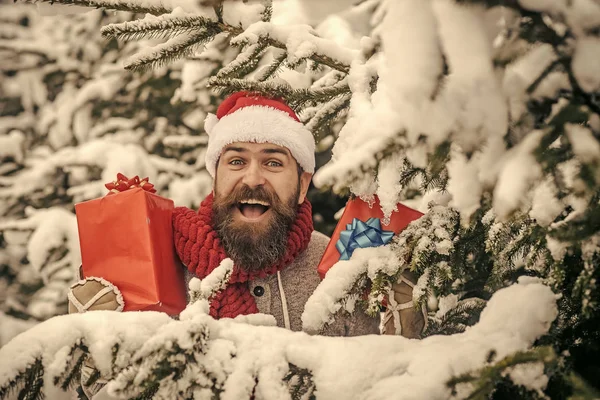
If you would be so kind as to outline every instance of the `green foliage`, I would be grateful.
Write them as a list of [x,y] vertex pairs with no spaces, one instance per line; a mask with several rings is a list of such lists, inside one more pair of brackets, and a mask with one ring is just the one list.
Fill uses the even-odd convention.
[[0,387],[0,399],[6,398],[16,391],[19,391],[17,397],[18,400],[35,400],[42,399],[44,396],[42,392],[43,384],[43,371],[44,371],[41,359],[36,359],[25,370],[9,381],[6,386]]
[[[508,356],[496,362],[493,362],[494,354],[490,354],[489,359],[492,364],[478,371],[461,375],[452,379],[448,382],[448,386],[456,393],[457,387],[462,384],[469,384],[473,386],[472,391],[466,399],[471,400],[484,400],[489,398],[496,389],[497,385],[501,383],[504,379],[506,374],[510,368],[523,364],[539,362],[546,364],[550,364],[556,361],[556,355],[551,347],[539,347],[526,352],[518,352]],[[533,394],[534,398],[537,395]]]
[[289,371],[284,378],[283,381],[287,383],[290,388],[290,392],[292,400],[315,400],[316,398],[314,392],[316,387],[312,379],[312,374],[308,370],[298,367],[293,364],[289,364]]

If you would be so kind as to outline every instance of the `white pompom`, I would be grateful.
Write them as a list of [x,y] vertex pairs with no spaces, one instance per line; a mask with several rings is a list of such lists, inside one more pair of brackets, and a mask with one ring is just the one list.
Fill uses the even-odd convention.
[[214,127],[219,121],[219,120],[216,115],[212,113],[208,113],[205,119],[204,124],[204,129],[208,135],[210,135]]

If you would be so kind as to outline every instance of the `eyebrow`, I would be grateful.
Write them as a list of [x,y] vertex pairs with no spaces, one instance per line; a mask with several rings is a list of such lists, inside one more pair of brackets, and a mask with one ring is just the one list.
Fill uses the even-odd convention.
[[281,154],[287,157],[289,156],[288,152],[282,149],[276,148],[266,148],[268,149],[264,149],[260,152],[267,154]]
[[[269,148],[261,150],[261,153],[266,154],[280,154],[289,157],[289,153],[286,150],[278,148]],[[247,149],[242,147],[232,146],[228,146],[224,148],[223,154],[229,151],[237,152],[240,153],[244,153],[250,151]]]
[[244,148],[240,147],[230,146],[228,146],[224,149],[223,154],[228,151],[240,152],[247,152],[248,150]]

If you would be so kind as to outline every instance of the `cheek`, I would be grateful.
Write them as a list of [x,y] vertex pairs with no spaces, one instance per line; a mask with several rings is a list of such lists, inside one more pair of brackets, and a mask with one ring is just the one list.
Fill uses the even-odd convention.
[[217,175],[214,182],[214,191],[216,196],[220,198],[226,196],[231,193],[233,187],[232,180],[227,177]]
[[279,176],[274,185],[274,188],[279,197],[282,201],[287,202],[291,197],[295,195],[297,187],[298,181],[297,175],[293,174],[285,174],[285,176]]

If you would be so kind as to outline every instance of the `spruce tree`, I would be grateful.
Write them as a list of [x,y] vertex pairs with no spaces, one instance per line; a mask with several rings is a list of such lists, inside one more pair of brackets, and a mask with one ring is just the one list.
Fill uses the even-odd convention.
[[[138,43],[122,43],[102,37],[99,29],[109,23],[124,22],[140,16],[130,12],[113,13],[105,10],[79,9],[71,15],[40,15],[36,5],[0,4],[2,68],[0,119],[0,157],[2,164],[0,183],[0,314],[3,326],[0,345],[28,326],[67,311],[66,291],[78,273],[80,258],[74,204],[102,196],[107,192],[103,183],[113,181],[118,173],[148,175],[160,190],[182,205],[194,206],[210,191],[211,181],[198,160],[206,141],[202,134],[202,122],[207,112],[215,110],[220,96],[203,89],[202,83],[227,60],[228,54],[217,49],[210,55],[140,73],[123,69],[123,60],[142,49]],[[54,8],[47,4],[45,12],[51,14]]]
[[[600,179],[600,82],[597,72],[600,61],[600,6],[592,2],[516,1],[364,1],[351,11],[370,20],[370,31],[357,48],[349,48],[318,36],[310,26],[280,26],[270,22],[272,10],[269,4],[218,2],[212,7],[187,3],[174,10],[161,2],[64,0],[60,2],[148,14],[141,19],[105,25],[101,34],[122,40],[159,37],[166,41],[139,51],[125,64],[126,70],[146,71],[175,62],[179,58],[212,53],[214,44],[236,47],[235,56],[215,71],[208,84],[222,94],[245,90],[283,98],[299,112],[322,148],[334,141],[332,160],[318,171],[314,181],[319,188],[372,201],[376,195],[388,217],[400,201],[427,213],[382,248],[357,250],[351,260],[334,265],[315,297],[329,302],[312,301],[309,312],[326,317],[333,310],[350,309],[367,287],[369,295],[362,305],[375,314],[402,271],[411,270],[420,278],[412,297],[417,308],[428,307],[428,328],[423,333],[423,347],[448,338],[470,337],[490,321],[484,310],[529,285],[547,284],[557,296],[557,315],[542,334],[532,336],[533,347],[507,352],[492,346],[479,366],[447,379],[447,394],[463,398],[598,398],[598,307]],[[271,398],[288,390],[295,399],[319,394],[316,372],[276,357],[280,370],[239,366],[256,355],[234,336],[236,324],[256,321],[215,322],[206,316],[206,301],[212,294],[199,288],[200,293],[178,321],[152,320],[152,327],[135,339],[126,335],[113,343],[111,367],[103,371],[114,393],[131,398],[160,398],[175,394],[193,398],[247,395],[258,387],[258,397]],[[88,350],[90,335],[82,334],[64,343],[67,355],[57,356],[51,374],[66,387],[86,357],[101,356]],[[35,396],[41,389],[44,354],[39,351],[28,364],[0,382],[0,395],[18,387]],[[310,87],[295,88],[276,78],[282,67],[312,75],[314,82]],[[524,310],[516,309],[502,315],[508,327]],[[70,318],[75,324],[94,323],[85,315]],[[147,318],[119,315],[119,319]]]

